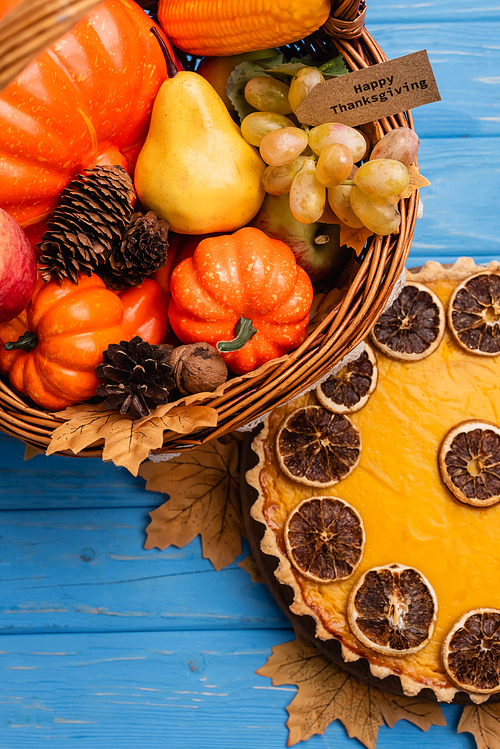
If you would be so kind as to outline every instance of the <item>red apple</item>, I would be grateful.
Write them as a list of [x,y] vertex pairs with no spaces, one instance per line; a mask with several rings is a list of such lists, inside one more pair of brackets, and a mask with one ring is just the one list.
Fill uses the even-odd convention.
[[280,239],[288,245],[295,255],[296,261],[308,274],[312,281],[318,281],[337,269],[345,260],[345,254],[340,246],[339,238],[340,232],[338,225],[317,223],[309,224],[304,224],[296,220],[289,209],[289,194],[277,195],[267,194],[259,211],[251,223],[272,238]]
[[4,210],[0,208],[0,324],[14,318],[25,308],[31,297],[36,279],[36,257],[32,246],[23,230],[11,216]]

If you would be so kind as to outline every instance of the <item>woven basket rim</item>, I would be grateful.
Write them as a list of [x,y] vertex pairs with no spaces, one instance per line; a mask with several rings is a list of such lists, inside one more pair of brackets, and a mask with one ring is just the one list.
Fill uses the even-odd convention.
[[[300,347],[248,377],[229,379],[221,396],[208,394],[197,403],[215,408],[218,416],[218,427],[186,435],[165,431],[162,447],[156,453],[178,452],[192,448],[260,419],[273,408],[294,398],[311,387],[367,336],[389,300],[394,286],[404,270],[411,244],[418,207],[419,191],[415,190],[410,197],[400,201],[401,224],[399,235],[384,237],[375,235],[368,240],[362,261],[344,299],[309,335]],[[20,439],[27,444],[44,451],[50,443],[52,432],[63,422],[61,418],[30,404],[11,388],[5,376],[0,381],[0,431]],[[331,44],[342,56],[351,71],[384,62],[388,59],[363,24],[357,39],[332,37],[328,27],[321,30]],[[413,129],[412,112],[403,112],[378,121],[383,133],[402,126]],[[79,457],[102,457],[101,447],[95,445],[78,453]],[[353,0],[344,0],[343,6],[353,7]],[[186,399],[180,398],[175,404],[182,405]],[[70,451],[57,454],[75,456]],[[364,12],[364,5],[357,13]]]

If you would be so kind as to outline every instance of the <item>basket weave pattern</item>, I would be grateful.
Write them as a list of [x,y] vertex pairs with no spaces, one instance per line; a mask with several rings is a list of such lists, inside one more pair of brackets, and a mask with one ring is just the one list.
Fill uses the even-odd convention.
[[[297,349],[256,376],[243,379],[237,377],[228,381],[223,394],[217,397],[209,393],[199,404],[213,407],[218,413],[218,426],[185,436],[166,430],[161,452],[167,453],[186,450],[237,429],[260,418],[271,409],[292,399],[311,387],[367,336],[386,305],[396,282],[403,271],[411,244],[418,207],[419,193],[418,189],[408,198],[400,202],[401,224],[398,236],[373,236],[369,238],[361,263],[344,299],[316,328]],[[364,26],[366,7],[357,0],[341,0],[333,4],[331,17],[319,32],[293,46],[303,53],[309,51],[315,56],[333,57],[339,50],[351,72],[388,60],[386,56]],[[27,403],[10,388],[7,379],[0,381],[0,430],[42,450],[48,447],[53,431],[63,422],[53,415]],[[383,133],[399,127],[413,127],[411,113],[406,112],[378,121]],[[100,447],[84,449],[79,456],[101,457]]]

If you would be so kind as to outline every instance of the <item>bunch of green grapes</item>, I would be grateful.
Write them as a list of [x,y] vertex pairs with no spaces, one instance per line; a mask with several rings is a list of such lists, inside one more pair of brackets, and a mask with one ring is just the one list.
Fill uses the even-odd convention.
[[277,195],[289,193],[290,208],[295,218],[302,223],[314,223],[320,220],[327,202],[340,220],[352,228],[365,227],[377,234],[385,236],[399,231],[400,215],[395,198],[405,190],[410,180],[408,166],[415,160],[419,145],[418,135],[408,128],[400,128],[390,131],[376,144],[368,158],[368,141],[362,132],[341,123],[325,123],[312,128],[301,127],[294,115],[297,108],[311,90],[325,78],[317,68],[303,67],[292,79],[290,85],[269,76],[257,76],[248,81],[245,88],[245,98],[256,111],[244,118],[241,124],[241,132],[246,141],[259,148],[262,159],[267,165],[262,178],[263,187],[269,193]]

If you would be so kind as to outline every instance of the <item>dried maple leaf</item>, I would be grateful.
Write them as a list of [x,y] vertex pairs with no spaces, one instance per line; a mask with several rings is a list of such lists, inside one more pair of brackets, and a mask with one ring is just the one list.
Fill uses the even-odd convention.
[[147,481],[146,490],[170,493],[170,499],[150,514],[151,522],[146,529],[147,537],[145,549],[156,547],[163,549],[171,545],[182,547],[191,542],[198,533],[202,535],[203,556],[209,559],[217,570],[231,564],[241,551],[241,536],[243,529],[240,500],[238,465],[239,461],[238,441],[234,439],[225,444],[215,440],[162,463],[149,462],[142,466],[139,473]]
[[194,406],[172,408],[166,416],[148,421],[136,422],[114,411],[106,410],[102,404],[91,406],[85,404],[71,407],[55,415],[66,420],[63,424],[54,430],[46,455],[69,450],[76,454],[87,447],[103,442],[102,459],[126,468],[136,477],[140,465],[149,455],[151,451],[163,446],[163,432],[168,429],[181,433],[187,433],[205,426],[214,426],[214,413],[216,425],[217,417],[215,409]]
[[445,725],[445,719],[439,706],[434,703],[420,703],[413,698],[395,696],[359,680],[325,658],[313,645],[299,637],[295,640],[273,648],[273,654],[256,673],[271,678],[274,685],[295,684],[299,690],[287,709],[289,716],[287,723],[289,730],[288,747],[308,739],[315,734],[322,734],[330,723],[337,719],[341,721],[350,737],[355,737],[370,749],[375,749],[379,729],[385,722],[391,727],[397,720],[406,719],[426,731],[431,725]]
[[478,749],[500,749],[500,704],[485,704],[483,705],[466,706],[463,711],[457,730],[458,733],[467,732],[471,733],[474,737]]
[[24,453],[23,460],[26,461],[30,460],[38,455],[44,455],[44,450],[38,448],[28,444],[26,444]]
[[256,564],[254,557],[250,555],[237,564],[238,566],[245,570],[249,574],[251,578],[252,582],[257,583],[263,584],[264,581]]
[[163,440],[163,428],[159,429],[156,425],[145,424],[140,429],[134,430],[134,422],[114,411],[105,410],[102,405],[92,406],[83,405],[71,407],[56,415],[66,419],[62,425],[54,430],[51,440],[46,452],[47,455],[68,450],[76,454],[87,447],[104,441],[102,459],[127,468],[133,475],[137,475],[140,463],[147,458],[151,450],[161,447]]
[[374,233],[365,227],[358,228],[356,229],[348,226],[339,219],[328,204],[327,205],[320,219],[320,223],[337,224],[340,228],[340,246],[345,245],[353,249],[358,257],[365,245],[368,238]]
[[410,176],[410,181],[408,185],[404,191],[398,196],[399,199],[403,198],[407,198],[417,189],[427,186],[431,184],[429,180],[422,175],[420,173],[417,168],[413,166],[409,166],[408,169]]
[[339,219],[340,231],[340,244],[353,248],[357,256],[360,255],[365,245],[368,238],[374,233],[365,227],[355,228],[350,227],[343,223]]

